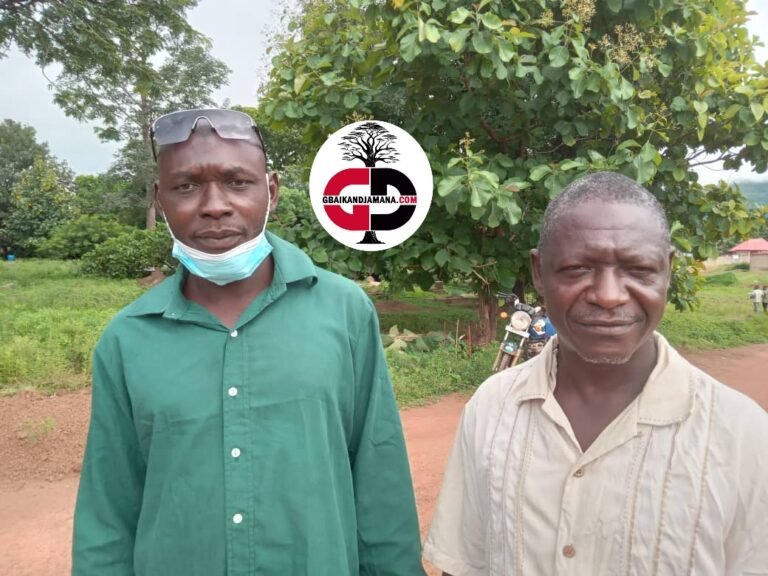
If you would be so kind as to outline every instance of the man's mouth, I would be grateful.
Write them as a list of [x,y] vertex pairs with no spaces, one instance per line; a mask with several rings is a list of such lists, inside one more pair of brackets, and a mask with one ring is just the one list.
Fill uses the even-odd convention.
[[197,238],[208,239],[213,239],[218,240],[241,235],[241,233],[239,230],[231,229],[220,229],[216,230],[209,230],[200,232],[195,235]]

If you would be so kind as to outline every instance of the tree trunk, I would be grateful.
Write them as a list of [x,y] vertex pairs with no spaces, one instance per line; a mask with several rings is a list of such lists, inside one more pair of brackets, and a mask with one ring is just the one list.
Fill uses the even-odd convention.
[[149,103],[146,98],[145,94],[141,92],[140,108],[142,136],[145,148],[147,161],[146,162],[143,176],[145,188],[146,216],[146,229],[154,229],[156,225],[156,211],[154,201],[154,170],[153,172],[154,161],[151,134],[151,112]]
[[496,338],[498,305],[497,299],[495,295],[488,286],[484,286],[478,293],[479,301],[479,333],[476,340],[476,345],[487,345]]

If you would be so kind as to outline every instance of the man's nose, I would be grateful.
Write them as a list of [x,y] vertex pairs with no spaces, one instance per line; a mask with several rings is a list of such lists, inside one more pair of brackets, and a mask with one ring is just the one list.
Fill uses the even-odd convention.
[[597,270],[594,276],[592,285],[587,293],[587,301],[604,309],[612,309],[624,304],[628,301],[629,296],[619,270],[612,268]]
[[218,218],[232,214],[232,207],[223,184],[216,181],[211,181],[206,183],[204,192],[202,196],[200,209],[201,215]]

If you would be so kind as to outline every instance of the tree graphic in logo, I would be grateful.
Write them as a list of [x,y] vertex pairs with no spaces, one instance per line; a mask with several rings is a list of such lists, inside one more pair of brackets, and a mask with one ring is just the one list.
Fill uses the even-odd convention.
[[[344,152],[342,159],[346,161],[352,161],[361,160],[366,168],[374,168],[377,163],[392,163],[397,161],[399,154],[394,145],[397,138],[385,128],[376,122],[365,122],[340,139],[343,141],[339,144]],[[372,229],[366,231],[363,238],[358,244],[383,244],[376,236],[376,231]]]
[[396,162],[399,154],[393,143],[398,139],[381,125],[375,122],[368,122],[361,125],[342,138],[340,146],[344,152],[342,159],[348,161],[361,160],[366,167],[375,167],[377,162],[388,163]]

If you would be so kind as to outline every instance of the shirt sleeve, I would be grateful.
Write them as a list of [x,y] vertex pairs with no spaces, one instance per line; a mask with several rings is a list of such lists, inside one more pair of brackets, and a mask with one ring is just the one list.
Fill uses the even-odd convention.
[[488,486],[483,482],[480,462],[482,455],[482,443],[476,432],[476,415],[474,403],[470,402],[464,409],[445,473],[438,503],[424,548],[424,558],[451,576],[484,576],[488,575],[487,560],[487,506],[484,499]]
[[738,493],[736,512],[725,541],[726,576],[768,576],[768,505],[768,460],[765,456],[768,443],[768,416],[758,405],[750,405],[741,410],[739,418],[741,427],[744,432],[739,443],[739,449],[743,450],[740,460],[741,470],[736,482]]
[[141,505],[145,464],[141,454],[132,416],[130,401],[122,373],[122,364],[117,343],[111,343],[104,336],[94,352],[91,419],[74,516],[73,551],[72,556],[72,576],[134,576],[133,552],[137,524]]
[[418,576],[424,574],[420,556],[420,537],[414,492],[402,427],[380,340],[378,321],[371,303],[368,319],[353,343],[354,353],[356,388],[355,410],[350,450],[356,504],[360,576]]

